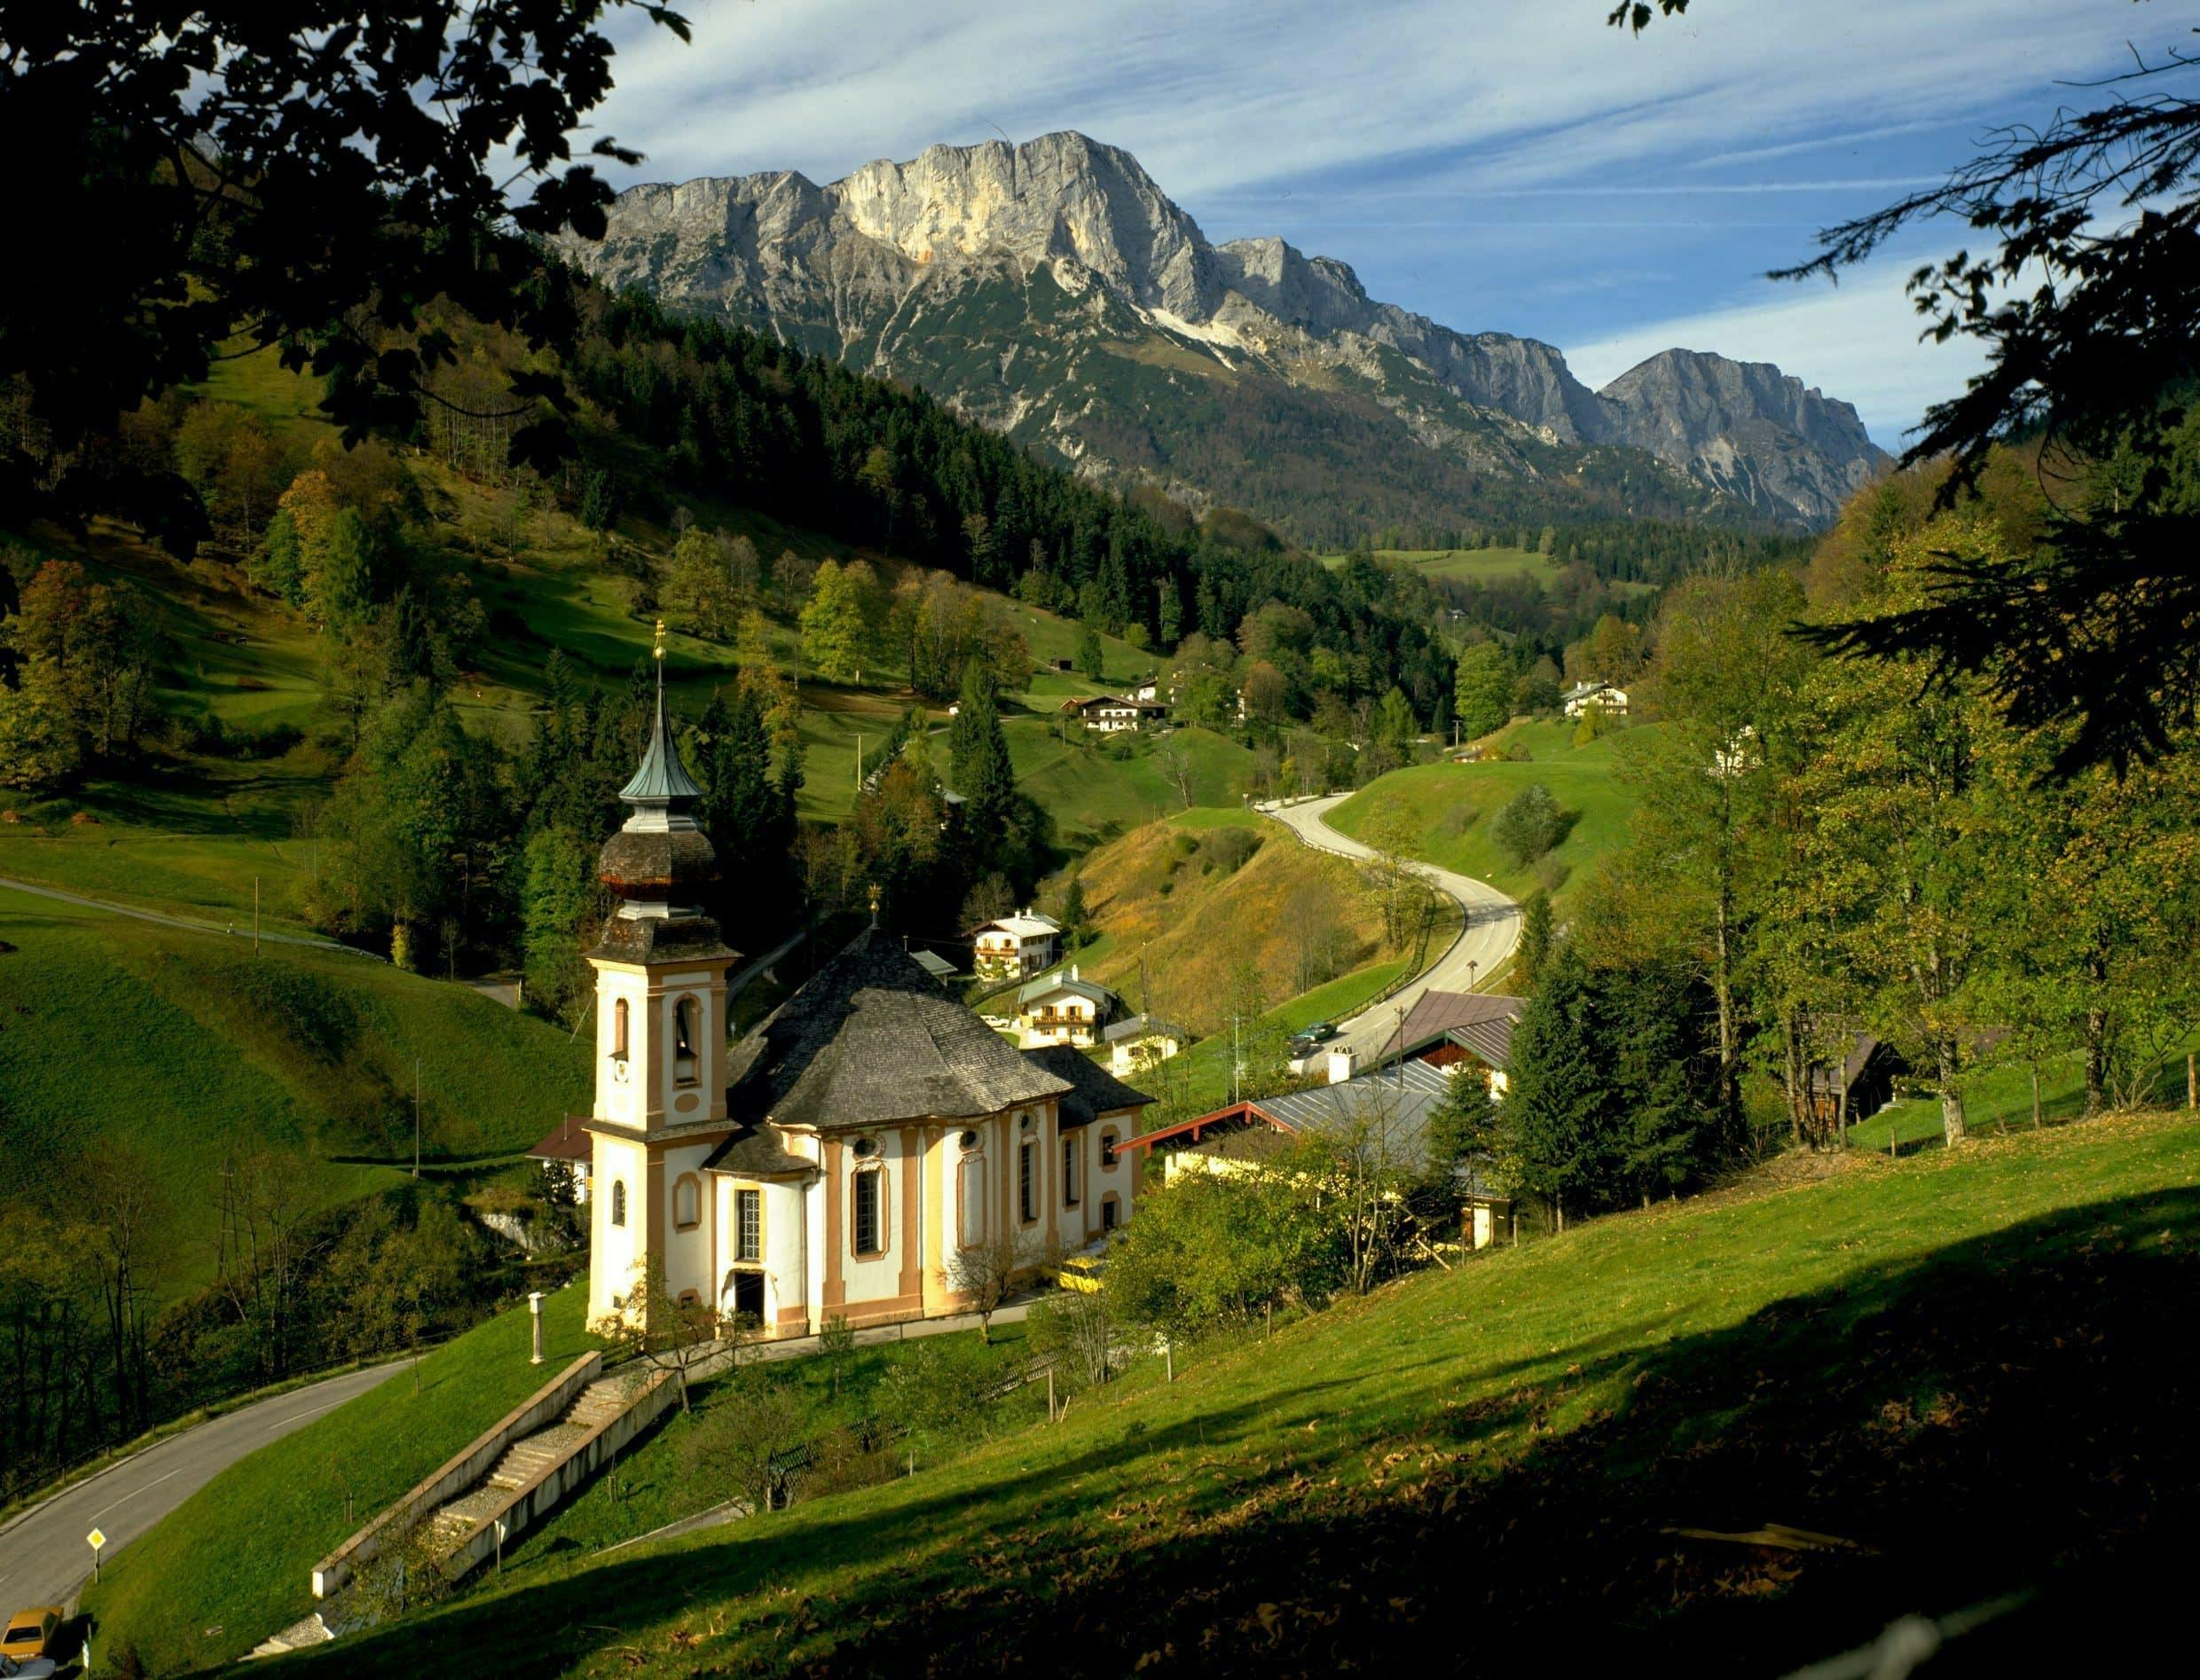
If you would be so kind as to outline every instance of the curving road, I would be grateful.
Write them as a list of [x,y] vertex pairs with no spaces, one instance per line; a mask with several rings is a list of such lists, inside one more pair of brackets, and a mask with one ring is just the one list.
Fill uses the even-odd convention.
[[240,1409],[175,1434],[47,1499],[0,1527],[0,1615],[24,1605],[66,1605],[92,1573],[87,1535],[96,1525],[107,1537],[104,1557],[110,1560],[228,1465],[396,1375],[405,1368],[402,1360],[332,1378]]
[[[1520,905],[1486,883],[1422,862],[1418,866],[1433,883],[1460,903],[1465,924],[1455,944],[1410,985],[1363,1014],[1340,1024],[1339,1040],[1356,1051],[1364,1061],[1381,1052],[1394,1034],[1399,1021],[1428,990],[1464,992],[1473,990],[1477,978],[1489,977],[1510,954],[1519,936]],[[1265,804],[1257,808],[1291,828],[1308,845],[1357,860],[1374,857],[1372,850],[1327,824],[1325,814],[1351,796],[1339,794],[1285,805]]]

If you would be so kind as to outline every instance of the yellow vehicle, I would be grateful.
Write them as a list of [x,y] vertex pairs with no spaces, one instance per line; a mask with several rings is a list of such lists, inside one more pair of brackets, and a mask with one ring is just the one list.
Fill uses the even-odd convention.
[[32,1659],[45,1654],[46,1645],[63,1618],[59,1606],[27,1607],[9,1618],[0,1637],[0,1656],[14,1659]]
[[1060,1288],[1085,1293],[1096,1293],[1102,1289],[1101,1273],[1102,1260],[1100,1257],[1088,1254],[1072,1255],[1063,1261],[1054,1273],[1055,1281]]

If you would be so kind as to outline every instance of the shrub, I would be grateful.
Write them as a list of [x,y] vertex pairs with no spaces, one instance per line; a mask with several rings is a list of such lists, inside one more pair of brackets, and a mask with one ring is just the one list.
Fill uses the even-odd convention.
[[1258,851],[1261,843],[1261,836],[1245,828],[1223,828],[1214,831],[1207,839],[1205,848],[1206,866],[1218,869],[1225,875],[1233,874]]
[[1520,791],[1497,814],[1493,834],[1498,844],[1523,867],[1550,852],[1563,837],[1568,823],[1548,788],[1533,783]]

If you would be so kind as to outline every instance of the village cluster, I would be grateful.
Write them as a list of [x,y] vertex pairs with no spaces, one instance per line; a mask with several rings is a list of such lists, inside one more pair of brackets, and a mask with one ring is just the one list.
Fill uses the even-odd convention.
[[[1146,1158],[1163,1151],[1168,1170],[1229,1170],[1252,1158],[1242,1136],[1352,1128],[1379,1116],[1389,1157],[1410,1168],[1451,1080],[1468,1077],[1501,1095],[1518,998],[1426,992],[1369,1067],[1348,1050],[1294,1042],[1293,1072],[1327,1083],[1145,1128],[1141,1118],[1155,1099],[1129,1082],[1185,1048],[1190,1035],[1062,962],[1063,926],[1026,908],[972,930],[971,967],[980,977],[1012,985],[1013,1014],[982,1016],[949,992],[955,965],[868,927],[766,1019],[729,1044],[729,975],[739,961],[702,907],[716,854],[692,813],[702,791],[682,765],[660,697],[642,763],[620,793],[632,814],[602,848],[599,875],[618,904],[587,959],[596,976],[594,1101],[589,1116],[569,1118],[531,1151],[586,1210],[591,1323],[647,1315],[661,1304],[700,1307],[764,1339],[809,1337],[837,1319],[852,1328],[971,1309],[970,1252],[997,1252],[1005,1237],[1029,1272],[1099,1245],[1134,1216]],[[1494,1240],[1510,1204],[1463,1168],[1457,1184],[1465,1237],[1478,1247]],[[1153,701],[1123,700],[1131,728]]]

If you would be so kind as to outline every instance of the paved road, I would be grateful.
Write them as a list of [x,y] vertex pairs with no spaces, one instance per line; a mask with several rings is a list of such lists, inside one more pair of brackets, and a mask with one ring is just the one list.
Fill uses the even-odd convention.
[[[1476,979],[1490,976],[1511,953],[1518,938],[1520,913],[1518,904],[1487,883],[1422,863],[1424,874],[1461,904],[1465,925],[1458,941],[1410,986],[1340,1026],[1340,1040],[1365,1059],[1380,1052],[1395,1033],[1401,1011],[1409,1012],[1426,990],[1470,991]],[[1340,794],[1286,805],[1262,805],[1263,813],[1292,828],[1306,844],[1350,858],[1365,859],[1374,855],[1371,849],[1331,827],[1325,814],[1350,796]]]
[[400,1361],[339,1376],[250,1405],[177,1433],[37,1505],[0,1528],[0,1615],[24,1605],[66,1604],[91,1573],[86,1536],[96,1525],[108,1537],[105,1556],[109,1560],[228,1465],[396,1375],[405,1367]]
[[[133,907],[110,900],[96,899],[0,875],[0,887],[67,904],[189,931],[227,935],[249,941],[253,937],[249,922],[224,927]],[[263,931],[258,937],[264,943],[342,952],[375,961],[388,961],[378,954],[335,941],[318,938]]]

